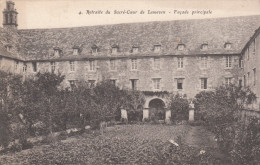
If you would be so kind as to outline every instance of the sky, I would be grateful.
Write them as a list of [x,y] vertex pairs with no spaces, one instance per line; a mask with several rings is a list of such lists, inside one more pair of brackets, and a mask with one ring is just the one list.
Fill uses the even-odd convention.
[[[56,28],[71,27],[88,26],[110,24],[157,21],[175,20],[182,19],[199,19],[221,17],[241,16],[248,15],[260,15],[260,0],[13,0],[15,3],[15,7],[18,12],[18,29]],[[5,7],[6,0],[0,0],[0,9],[2,12]],[[118,14],[113,13],[115,10],[120,11],[131,11],[131,14],[124,13]],[[100,12],[95,14],[86,14],[87,10]],[[158,13],[156,14],[151,14],[151,10]],[[107,14],[106,11],[110,11],[110,14]],[[145,13],[140,14],[141,10]],[[2,23],[2,17],[1,15],[0,20]],[[197,12],[192,14],[193,11]],[[147,13],[149,9],[150,13]]]

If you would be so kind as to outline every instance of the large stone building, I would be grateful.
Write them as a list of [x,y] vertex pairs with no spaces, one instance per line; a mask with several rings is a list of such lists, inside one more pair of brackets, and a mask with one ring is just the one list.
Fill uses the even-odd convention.
[[[205,90],[211,90],[220,85],[232,83],[245,86],[250,85],[259,98],[260,94],[260,81],[256,79],[260,76],[260,72],[257,71],[260,63],[260,41],[259,37],[260,16],[248,16],[221,18],[186,20],[181,20],[157,22],[136,23],[68,28],[46,29],[31,29],[21,30],[17,29],[17,12],[14,7],[14,3],[8,0],[6,8],[3,12],[3,28],[0,28],[0,69],[17,74],[22,74],[26,78],[34,75],[38,72],[49,72],[60,73],[66,76],[63,86],[68,87],[80,81],[86,81],[93,85],[98,82],[105,79],[109,79],[119,87],[123,89],[132,89],[144,91],[166,91],[176,93],[185,94],[188,98],[192,98],[199,92]],[[149,108],[151,108],[153,101],[157,104],[165,105],[163,98],[147,96],[147,100],[144,109],[147,117]],[[258,102],[254,108],[259,110]]]

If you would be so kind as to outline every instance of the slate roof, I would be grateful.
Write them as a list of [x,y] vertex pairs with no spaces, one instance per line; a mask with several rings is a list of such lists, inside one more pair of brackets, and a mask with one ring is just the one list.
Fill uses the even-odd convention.
[[[125,56],[132,55],[131,51],[133,46],[138,46],[140,52],[134,55],[140,56],[163,55],[189,55],[212,54],[239,54],[254,32],[260,25],[260,15],[255,16],[247,16],[207,19],[179,20],[158,22],[136,23],[132,23],[112,25],[93,26],[70,28],[44,29],[40,29],[18,30],[19,37],[19,41],[15,38],[17,49],[20,54],[27,60],[60,59],[76,59],[93,57],[110,57],[116,55],[111,55],[111,50],[113,45],[119,45],[119,51],[116,56],[124,57]],[[57,47],[61,49],[61,57],[51,57],[54,47]],[[80,50],[80,54],[77,56],[72,56],[73,46],[79,46]],[[158,54],[153,52],[153,45],[161,44],[161,50]],[[97,45],[99,52],[94,55],[91,52],[91,48],[94,44]],[[179,42],[185,44],[185,51],[178,51],[177,48]],[[228,50],[224,48],[224,44],[228,42],[232,43],[232,48]],[[208,43],[208,50],[201,50],[201,45],[204,43]]]
[[[0,56],[4,57],[17,59],[21,60],[24,58],[20,56],[18,52],[17,47],[19,47],[19,45],[17,45],[19,40],[19,36],[16,30],[4,28],[0,28]],[[11,51],[9,52],[7,51],[6,46],[8,46],[8,45],[12,47]]]

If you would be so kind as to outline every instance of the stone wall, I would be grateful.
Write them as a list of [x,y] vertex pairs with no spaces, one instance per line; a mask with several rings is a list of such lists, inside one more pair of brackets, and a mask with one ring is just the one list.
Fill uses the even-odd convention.
[[[238,82],[240,70],[238,67],[238,56],[232,56],[232,68],[226,68],[225,65],[226,64],[224,55],[210,55],[208,57],[207,68],[201,68],[201,63],[200,56],[183,56],[184,66],[183,68],[178,68],[177,56],[164,56],[160,57],[160,69],[154,69],[154,57],[143,57],[137,58],[137,70],[131,70],[131,57],[125,58],[116,58],[116,70],[110,70],[110,59],[95,59],[95,69],[91,72],[89,61],[85,60],[74,61],[75,70],[71,72],[69,61],[55,61],[55,73],[60,73],[66,76],[63,86],[69,87],[69,80],[75,80],[82,81],[94,80],[97,82],[106,79],[116,80],[116,85],[122,89],[131,89],[131,79],[137,79],[136,89],[143,91],[166,91],[176,93],[186,94],[188,98],[193,98],[198,93],[203,90],[212,90],[216,87],[225,83],[225,78],[231,77],[234,84]],[[51,72],[51,64],[49,60],[44,62],[37,62],[37,71],[44,72]],[[207,78],[208,89],[201,89],[201,78]],[[177,78],[183,78],[183,90],[177,89]],[[160,79],[160,89],[154,89],[153,79]],[[28,74],[34,74],[33,71],[31,62],[27,62],[28,70]]]

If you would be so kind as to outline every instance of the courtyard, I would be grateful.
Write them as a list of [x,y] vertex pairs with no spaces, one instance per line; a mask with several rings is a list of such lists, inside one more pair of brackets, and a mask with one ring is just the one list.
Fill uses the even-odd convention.
[[198,126],[194,127],[187,125],[161,125],[145,124],[139,125],[136,124],[132,125],[116,125],[111,127],[107,127],[102,135],[98,130],[89,130],[89,132],[69,137],[65,140],[58,141],[47,145],[36,145],[31,149],[24,150],[16,153],[10,153],[0,156],[0,164],[177,164],[181,162],[184,164],[196,164],[196,161],[211,161],[208,159],[212,159],[208,153],[214,150],[213,138],[211,134],[197,132]]

